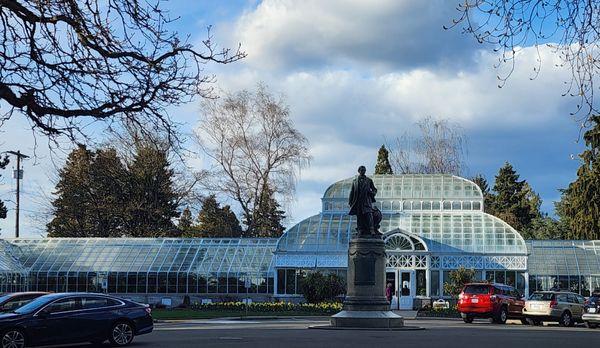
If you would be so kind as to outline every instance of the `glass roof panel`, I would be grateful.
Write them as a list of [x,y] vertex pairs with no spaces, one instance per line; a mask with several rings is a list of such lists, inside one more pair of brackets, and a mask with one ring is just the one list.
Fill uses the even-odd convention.
[[[491,215],[478,211],[465,211],[461,212],[431,212],[383,214],[380,231],[384,233],[398,229],[421,237],[429,245],[429,250],[440,253],[461,253],[470,252],[490,254],[526,254],[527,250],[523,239],[519,233],[503,221]],[[277,252],[321,252],[346,251],[351,234],[356,229],[356,223],[354,218],[345,214],[337,214],[325,212],[319,224],[320,215],[316,215],[300,222],[295,226],[291,228],[281,237],[278,245]],[[318,239],[314,238],[315,234],[325,237]]]
[[[242,272],[256,276],[264,276],[264,272],[273,272],[272,259],[277,240],[273,238],[255,239],[138,239],[131,238],[66,239],[30,239],[0,240],[0,272],[14,271],[33,272],[173,272],[217,273],[225,276],[231,272],[236,274]],[[27,262],[28,267],[24,267],[23,262]]]
[[594,241],[535,240],[534,240],[528,240],[526,243],[530,254],[528,258],[529,275],[555,276],[566,275],[600,276],[600,241]]
[[[370,176],[378,190],[377,198],[382,199],[399,199],[428,198],[461,199],[470,198],[483,199],[481,191],[477,185],[471,181],[466,179],[450,175],[428,174],[408,174],[406,175],[374,175]],[[337,182],[331,185],[325,192],[323,199],[348,198],[354,176]]]

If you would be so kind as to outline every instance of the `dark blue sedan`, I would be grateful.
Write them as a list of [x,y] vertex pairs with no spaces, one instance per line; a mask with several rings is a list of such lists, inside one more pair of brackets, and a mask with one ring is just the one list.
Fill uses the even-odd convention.
[[114,346],[125,346],[131,343],[134,336],[153,332],[153,322],[150,308],[145,305],[105,295],[82,293],[62,293],[41,296],[29,303],[9,313],[0,314],[0,326],[1,348],[20,348],[32,346],[65,344],[87,342],[99,344],[107,340]]

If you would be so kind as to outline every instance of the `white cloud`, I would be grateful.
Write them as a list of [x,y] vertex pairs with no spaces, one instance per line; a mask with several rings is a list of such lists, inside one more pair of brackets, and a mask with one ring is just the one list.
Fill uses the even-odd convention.
[[333,0],[324,1],[318,0],[295,1],[291,0],[264,0],[256,7],[245,12],[232,27],[221,28],[222,32],[232,32],[230,43],[241,42],[249,55],[247,62],[253,66],[284,69],[288,68],[295,69],[309,66],[334,65],[344,65],[362,63],[370,68],[409,67],[449,65],[456,66],[469,61],[476,45],[475,41],[461,36],[460,29],[445,31],[442,26],[451,24],[452,19],[459,15],[454,2],[442,0],[415,1],[411,0],[383,0],[361,1]]

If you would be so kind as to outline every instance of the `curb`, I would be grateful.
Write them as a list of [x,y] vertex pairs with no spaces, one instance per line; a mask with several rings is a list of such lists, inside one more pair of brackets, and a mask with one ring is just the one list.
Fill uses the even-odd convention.
[[247,320],[268,320],[291,319],[327,319],[331,316],[327,315],[328,316],[247,316],[223,317],[213,318],[209,318],[171,319],[154,319],[154,323],[179,323],[197,320],[203,320],[207,321],[214,320],[238,320],[242,321]]
[[422,317],[417,317],[413,319],[416,320],[447,320],[458,321],[462,321],[462,319],[461,318],[451,317],[430,317],[424,316]]

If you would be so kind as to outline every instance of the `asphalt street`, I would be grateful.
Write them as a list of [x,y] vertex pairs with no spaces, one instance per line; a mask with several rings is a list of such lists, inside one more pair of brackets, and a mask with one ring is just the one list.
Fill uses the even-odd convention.
[[202,320],[183,323],[164,323],[156,324],[154,333],[137,337],[131,347],[283,347],[287,348],[302,347],[314,348],[319,347],[368,347],[372,348],[397,347],[531,347],[541,348],[560,347],[597,347],[600,343],[600,329],[592,330],[580,325],[572,328],[565,328],[554,325],[539,327],[526,326],[518,324],[497,325],[482,321],[476,321],[472,324],[466,324],[461,321],[451,320],[407,320],[404,325],[421,327],[426,330],[414,331],[325,330],[308,329],[309,326],[328,324],[326,320],[284,319],[280,320]]

